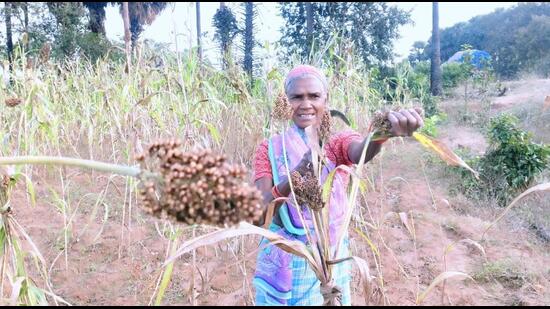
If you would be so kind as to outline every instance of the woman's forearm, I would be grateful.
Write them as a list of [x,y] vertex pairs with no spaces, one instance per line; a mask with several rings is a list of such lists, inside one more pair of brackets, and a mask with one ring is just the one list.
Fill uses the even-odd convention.
[[[366,142],[367,142],[367,137],[361,142],[352,142],[349,147],[348,152],[349,159],[355,164],[358,164],[360,160],[362,152]],[[382,143],[370,141],[369,145],[368,145],[366,154],[365,159],[365,163],[369,161],[377,155],[380,151],[382,147]]]

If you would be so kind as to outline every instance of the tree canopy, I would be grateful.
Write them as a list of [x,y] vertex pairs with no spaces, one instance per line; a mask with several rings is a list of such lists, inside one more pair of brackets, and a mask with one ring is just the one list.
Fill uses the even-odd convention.
[[[506,78],[512,78],[522,71],[532,71],[546,76],[550,75],[550,55],[547,51],[550,44],[550,3],[521,3],[509,9],[498,9],[489,14],[477,16],[466,22],[462,22],[442,30],[440,34],[441,48],[441,57],[443,62],[460,50],[463,44],[469,44],[475,49],[485,50],[491,54],[495,71],[499,76]],[[431,43],[424,50],[425,55],[431,55]]]
[[[367,64],[384,64],[393,59],[393,41],[399,37],[398,27],[411,22],[410,13],[394,6],[390,6],[386,3],[370,2],[315,2],[311,4],[312,10],[314,46],[318,47],[320,43],[329,41],[334,34],[353,42],[356,51]],[[282,34],[281,45],[286,48],[284,59],[290,59],[296,53],[303,61],[308,59],[309,46],[313,43],[308,42],[306,22],[307,22],[306,2],[280,2],[281,14],[284,20],[284,25],[281,30]]]

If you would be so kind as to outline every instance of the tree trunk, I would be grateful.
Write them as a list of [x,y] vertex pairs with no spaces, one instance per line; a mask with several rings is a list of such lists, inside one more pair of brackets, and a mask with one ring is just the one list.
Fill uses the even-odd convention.
[[248,73],[250,80],[250,84],[252,87],[253,60],[253,54],[252,56],[253,48],[253,22],[254,6],[253,2],[246,2],[245,5],[245,44],[244,66],[244,70]]
[[432,19],[433,23],[432,38],[432,45],[431,72],[430,81],[431,79],[431,91],[432,95],[437,96],[442,95],[442,74],[440,64],[441,64],[440,55],[440,49],[439,26],[439,19],[438,2],[433,2]]
[[131,58],[131,41],[130,24],[129,15],[128,2],[123,2],[122,4],[122,8],[124,28],[124,35],[125,47],[127,62],[127,68],[128,72],[130,72]]
[[9,63],[9,69],[12,74],[13,72],[13,43],[12,38],[11,19],[11,15],[12,3],[8,2],[5,2],[5,13],[6,33],[6,37],[7,41],[6,42],[8,59]]
[[313,39],[313,9],[312,4],[311,2],[307,2],[305,3],[306,7],[306,25],[307,33],[306,37],[307,41],[307,51],[308,55],[310,55],[312,47]]
[[108,2],[98,2],[87,6],[89,13],[89,28],[91,32],[98,34],[106,35],[105,27],[104,23],[106,15],[105,8]]
[[202,63],[203,56],[202,52],[201,33],[201,27],[200,22],[201,24],[200,11],[200,2],[196,2],[196,15],[197,35],[198,53],[199,61],[199,65],[203,64]]
[[28,2],[24,2],[23,1],[22,6],[24,17],[24,30],[27,34],[28,32],[29,19],[28,12]]

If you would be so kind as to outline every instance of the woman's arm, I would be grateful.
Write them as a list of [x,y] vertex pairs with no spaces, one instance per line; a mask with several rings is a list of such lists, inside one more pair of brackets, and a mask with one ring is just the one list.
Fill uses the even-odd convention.
[[[255,185],[261,192],[263,199],[263,204],[264,208],[262,216],[259,223],[259,226],[263,225],[265,221],[268,208],[267,206],[277,197],[273,195],[274,187],[272,179],[268,177],[263,177],[256,180]],[[286,197],[290,195],[291,191],[289,182],[287,176],[281,176],[280,181],[277,185],[276,183],[277,192],[282,196]],[[307,166],[308,161],[304,159],[292,170],[297,171],[302,175],[304,175],[308,167]],[[275,204],[274,214],[277,213],[278,209],[283,203],[282,201]]]
[[[268,208],[267,206],[277,197],[284,196],[284,197],[289,196],[291,191],[287,176],[281,176],[279,182],[276,187],[276,191],[273,183],[271,165],[269,159],[267,141],[262,142],[256,150],[254,161],[255,185],[261,192],[264,209],[263,215],[259,224],[260,226],[264,223]],[[307,169],[311,159],[311,153],[309,150],[302,158],[298,165],[292,171],[297,171],[302,175],[304,175]],[[275,206],[275,212],[284,203],[280,202]]]
[[[351,160],[353,164],[358,164],[360,160],[361,154],[364,146],[367,141],[367,137],[362,141],[354,141],[350,143],[348,150],[348,156],[350,160]],[[382,147],[382,143],[376,142],[371,141],[368,146],[366,155],[365,159],[365,163],[369,161],[377,155],[380,151]]]
[[[391,124],[391,128],[390,133],[392,137],[397,136],[410,136],[419,128],[424,124],[422,118],[415,109],[403,109],[398,111],[391,111],[388,115],[388,119]],[[367,140],[366,138],[362,141],[354,141],[350,143],[348,150],[348,158],[355,164],[359,163],[362,151]],[[380,151],[382,146],[382,142],[371,141],[368,146],[365,161],[365,163],[369,161],[377,155]]]

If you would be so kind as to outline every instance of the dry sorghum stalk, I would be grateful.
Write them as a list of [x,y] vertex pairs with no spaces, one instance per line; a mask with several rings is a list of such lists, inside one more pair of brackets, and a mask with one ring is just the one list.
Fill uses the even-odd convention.
[[159,175],[144,180],[140,192],[146,211],[158,217],[169,218],[189,224],[204,224],[220,226],[231,226],[243,221],[257,223],[262,214],[261,195],[257,189],[245,183],[246,171],[244,166],[228,164],[224,155],[214,155],[209,149],[187,152],[180,149],[181,142],[177,140],[165,140],[151,145],[147,153],[137,156],[142,168]]
[[292,118],[292,108],[289,102],[287,97],[284,93],[280,93],[275,101],[272,117],[277,120],[288,120]]
[[8,175],[4,174],[2,169],[0,167],[0,209],[3,209],[8,199],[7,195],[7,191],[9,186],[9,181],[10,179]]
[[298,204],[306,206],[313,210],[318,210],[324,207],[324,204],[322,200],[322,196],[321,189],[316,178],[311,171],[306,172],[305,176],[300,175],[297,171],[291,172],[291,179],[293,186],[294,191]]
[[5,101],[5,105],[9,107],[14,107],[22,103],[22,99],[20,98],[7,98]]

